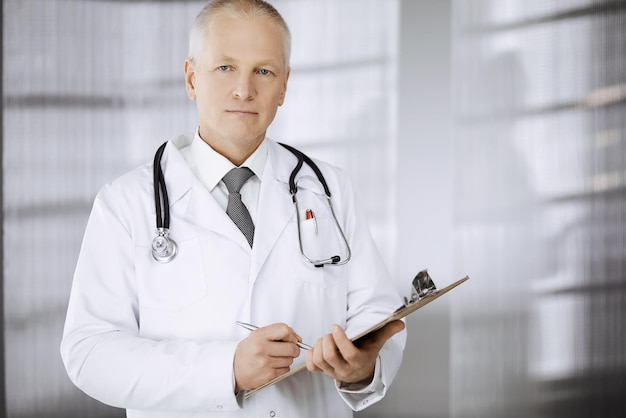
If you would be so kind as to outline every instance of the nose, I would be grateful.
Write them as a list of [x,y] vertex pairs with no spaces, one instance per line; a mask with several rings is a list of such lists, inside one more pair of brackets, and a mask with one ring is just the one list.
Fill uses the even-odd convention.
[[237,78],[237,82],[235,86],[233,91],[233,95],[238,99],[243,100],[249,100],[253,98],[255,94],[255,90],[253,81],[252,76],[246,74],[242,74]]

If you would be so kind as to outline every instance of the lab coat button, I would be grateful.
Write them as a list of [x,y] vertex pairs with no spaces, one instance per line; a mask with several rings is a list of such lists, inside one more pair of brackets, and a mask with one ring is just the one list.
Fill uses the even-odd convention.
[[269,416],[271,417],[275,417],[276,415],[275,411],[270,411]]
[[216,409],[220,410],[224,408],[223,407],[222,405],[216,405]]
[[367,399],[363,401],[363,405],[365,405],[369,402],[368,401]]

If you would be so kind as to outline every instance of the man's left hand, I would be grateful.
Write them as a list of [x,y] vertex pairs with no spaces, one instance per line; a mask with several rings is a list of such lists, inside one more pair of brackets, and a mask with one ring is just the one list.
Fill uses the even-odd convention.
[[317,340],[314,347],[307,352],[306,359],[307,369],[312,372],[321,372],[338,381],[346,383],[355,383],[359,382],[368,383],[372,380],[379,351],[387,340],[394,335],[404,329],[405,325],[403,321],[397,320],[388,324],[365,339],[359,341],[357,346],[347,337],[343,329],[337,325],[333,325],[331,333]]

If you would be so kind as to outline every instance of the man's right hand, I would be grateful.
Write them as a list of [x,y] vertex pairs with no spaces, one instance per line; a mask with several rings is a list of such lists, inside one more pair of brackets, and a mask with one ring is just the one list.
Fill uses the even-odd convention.
[[301,337],[288,325],[280,323],[260,328],[254,331],[245,339],[240,342],[236,349],[234,359],[235,392],[254,389],[289,371],[294,359],[300,355],[300,348],[295,344],[302,341]]

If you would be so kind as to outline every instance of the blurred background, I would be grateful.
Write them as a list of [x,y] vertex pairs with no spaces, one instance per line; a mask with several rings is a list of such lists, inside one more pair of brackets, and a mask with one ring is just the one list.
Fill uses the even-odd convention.
[[[400,291],[406,294],[416,272],[427,267],[440,288],[468,274],[471,280],[408,319],[409,336],[402,370],[386,398],[357,417],[496,417],[625,417],[626,408],[626,0],[274,0],[274,4],[287,20],[293,35],[292,70],[288,95],[268,135],[349,170],[371,221],[371,229]],[[157,145],[175,135],[194,132],[197,122],[195,107],[185,95],[182,68],[186,56],[188,28],[204,1],[170,0],[3,0],[2,15],[2,299],[0,417],[123,417],[125,412],[97,403],[74,387],[65,374],[58,351],[74,266],[93,198],[103,184],[152,157]]]

